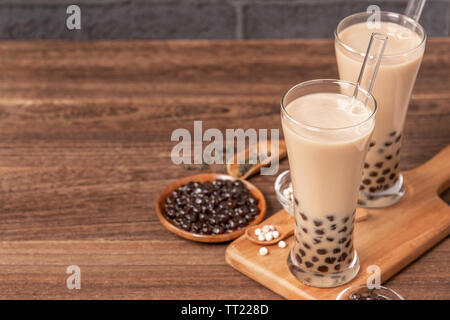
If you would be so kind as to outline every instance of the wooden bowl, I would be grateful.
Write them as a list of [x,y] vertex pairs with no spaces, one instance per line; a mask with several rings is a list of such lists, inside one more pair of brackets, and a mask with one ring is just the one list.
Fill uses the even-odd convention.
[[[165,228],[177,235],[186,239],[200,242],[213,243],[224,242],[232,240],[242,235],[248,227],[259,223],[264,219],[266,212],[266,204],[265,199],[261,191],[252,184],[247,181],[234,178],[228,175],[222,174],[208,173],[206,174],[202,174],[185,177],[178,180],[169,185],[158,197],[156,205],[156,212],[157,216]],[[165,214],[165,201],[172,191],[184,184],[195,181],[203,183],[204,182],[217,180],[215,179],[231,180],[233,181],[240,180],[250,192],[258,201],[259,214],[252,222],[242,229],[227,233],[216,235],[204,235],[192,233],[179,228],[166,219]]]

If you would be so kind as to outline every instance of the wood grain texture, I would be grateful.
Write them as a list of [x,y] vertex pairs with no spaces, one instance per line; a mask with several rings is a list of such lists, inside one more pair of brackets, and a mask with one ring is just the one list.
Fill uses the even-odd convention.
[[[0,41],[0,184],[1,188],[0,235],[0,293],[3,298],[225,298],[278,299],[278,296],[226,265],[224,257],[226,245],[209,245],[193,243],[171,234],[158,221],[154,209],[157,197],[163,188],[181,177],[197,173],[223,171],[221,166],[204,171],[188,171],[170,162],[170,152],[175,143],[170,141],[171,132],[178,127],[193,130],[193,120],[203,120],[203,128],[280,128],[279,103],[282,93],[298,82],[315,78],[337,78],[337,71],[332,40],[297,41],[218,41],[80,42],[48,41],[36,42]],[[402,169],[410,169],[424,163],[450,142],[450,82],[450,39],[429,39],[409,109],[402,151]],[[387,283],[407,298],[450,299],[450,243],[447,239]],[[128,246],[142,246],[148,249],[147,264],[124,264],[105,256],[105,260],[89,272],[79,293],[67,290],[64,283],[66,266],[70,264],[89,262],[104,242],[122,257],[118,261],[127,261]],[[266,195],[268,216],[281,209],[273,190],[274,176],[256,176],[250,179]],[[287,161],[283,161],[279,169],[288,169]],[[77,246],[83,247],[85,251],[77,253]]]
[[[356,215],[362,211],[369,211],[368,219],[356,223],[353,237],[355,248],[359,256],[361,268],[357,276],[349,283],[333,288],[322,289],[305,285],[295,279],[289,270],[287,264],[282,262],[287,260],[290,250],[272,247],[268,256],[261,256],[257,254],[259,247],[253,243],[246,237],[241,237],[231,243],[226,250],[226,261],[233,267],[286,298],[295,300],[302,299],[322,299],[334,300],[344,288],[366,283],[371,273],[366,272],[369,266],[374,265],[380,268],[382,284],[440,241],[446,238],[450,233],[450,208],[438,195],[438,191],[449,187],[450,183],[450,145],[422,166],[409,171],[403,172],[406,189],[405,195],[395,206],[379,209],[370,209],[358,208]],[[281,210],[266,221],[271,224],[277,225],[293,218],[285,211]],[[287,242],[292,249],[295,238],[291,236]]]

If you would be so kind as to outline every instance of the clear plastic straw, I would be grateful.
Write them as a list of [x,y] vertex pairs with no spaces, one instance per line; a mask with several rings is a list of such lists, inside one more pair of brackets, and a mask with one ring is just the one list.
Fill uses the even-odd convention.
[[405,11],[405,15],[411,18],[417,22],[418,22],[422,13],[426,0],[409,0]]
[[364,102],[365,106],[368,101],[368,97],[364,95],[364,100],[357,98],[360,92],[360,88],[364,89],[369,93],[371,93],[381,61],[386,44],[388,39],[387,35],[379,33],[372,33],[361,69],[358,79],[353,98]]

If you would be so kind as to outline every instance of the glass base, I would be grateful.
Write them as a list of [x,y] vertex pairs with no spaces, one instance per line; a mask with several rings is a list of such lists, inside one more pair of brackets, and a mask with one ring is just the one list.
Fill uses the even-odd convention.
[[317,272],[313,272],[302,269],[298,264],[296,260],[293,256],[293,249],[288,256],[287,261],[288,268],[295,278],[296,278],[303,283],[309,286],[317,287],[322,288],[327,288],[336,287],[349,282],[357,275],[360,269],[360,265],[358,256],[355,250],[354,251],[353,259],[349,266],[345,269],[341,271],[337,272],[323,273]]
[[373,192],[375,193],[359,191],[358,206],[365,208],[380,208],[387,207],[391,206],[395,204],[402,198],[405,193],[405,190],[403,182],[403,177],[401,173],[396,183],[390,188],[381,192]]

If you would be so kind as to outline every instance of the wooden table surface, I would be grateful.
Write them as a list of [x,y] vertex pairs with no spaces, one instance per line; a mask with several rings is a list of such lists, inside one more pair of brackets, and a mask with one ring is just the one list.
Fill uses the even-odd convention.
[[[223,170],[220,166],[199,170],[187,170],[170,162],[170,151],[176,143],[170,141],[172,131],[179,127],[193,131],[193,120],[203,120],[203,129],[212,128],[280,128],[279,101],[282,93],[298,82],[316,78],[337,78],[337,73],[332,40],[293,41],[47,42],[0,42],[0,187],[0,298],[46,298],[253,299],[276,299],[280,297],[226,265],[224,258],[225,244],[200,244],[181,239],[165,230],[156,218],[154,207],[159,192],[177,178],[198,173]],[[402,169],[411,169],[426,161],[450,142],[450,38],[429,40],[408,113],[402,157]],[[450,299],[450,242],[448,237],[386,284],[408,299]],[[274,176],[258,176],[251,179],[266,195],[269,215],[280,209],[273,190]],[[77,264],[81,269],[81,290],[67,290],[66,285],[66,267]],[[288,169],[287,161],[282,161],[280,170]]]

